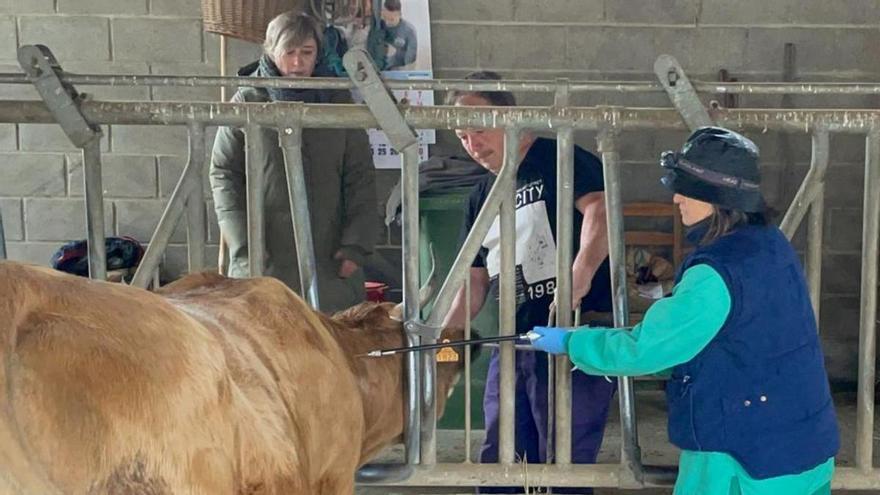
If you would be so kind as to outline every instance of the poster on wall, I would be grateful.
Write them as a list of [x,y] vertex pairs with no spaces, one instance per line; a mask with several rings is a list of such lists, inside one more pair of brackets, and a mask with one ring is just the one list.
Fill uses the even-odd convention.
[[[382,0],[381,18],[383,27],[387,32],[384,57],[382,76],[387,79],[412,80],[433,78],[433,74],[429,6],[429,0]],[[384,132],[378,129],[370,129],[368,133],[374,161],[376,168],[385,169],[401,168],[401,160],[397,151],[393,148]],[[399,103],[413,106],[434,105],[434,91],[406,90],[392,92]],[[420,160],[428,159],[428,145],[437,142],[434,129],[418,130]]]

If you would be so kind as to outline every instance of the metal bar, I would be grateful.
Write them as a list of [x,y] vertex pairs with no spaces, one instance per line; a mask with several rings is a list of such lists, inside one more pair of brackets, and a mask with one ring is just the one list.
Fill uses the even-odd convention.
[[880,196],[875,192],[880,182],[880,127],[869,132],[866,141],[863,219],[861,297],[861,313],[859,347],[859,369],[856,432],[856,464],[859,469],[865,472],[872,470],[874,415],[874,404],[877,301],[878,233],[880,229]]
[[[437,339],[423,335],[419,338],[416,333],[421,323],[419,293],[418,244],[419,240],[418,187],[418,137],[401,113],[367,52],[356,47],[347,51],[342,61],[351,80],[346,82],[359,90],[370,111],[396,150],[400,153],[402,162],[401,173],[402,210],[404,219],[402,255],[403,259],[403,319],[409,346],[434,343]],[[435,352],[429,351],[420,355],[408,354],[407,397],[407,417],[404,434],[405,438],[407,463],[435,464],[436,460],[436,371]],[[419,359],[422,364],[422,382],[418,383]]]
[[[598,136],[598,148],[602,156],[604,177],[606,208],[613,303],[614,323],[616,327],[626,327],[629,319],[625,262],[624,232],[619,153],[616,147],[616,132],[612,129],[603,129]],[[619,377],[619,394],[622,441],[621,454],[621,487],[637,487],[642,485],[642,474],[641,455],[638,439],[633,382],[631,377]]]
[[81,149],[83,160],[86,220],[88,235],[87,246],[90,278],[102,280],[106,279],[106,250],[104,234],[104,219],[101,156],[100,144],[102,135],[101,129],[85,118],[80,107],[81,98],[74,87],[60,79],[61,68],[51,51],[47,47],[40,45],[24,45],[18,49],[19,63],[27,75],[27,81],[33,84],[49,111],[53,122],[57,122],[73,144]]
[[668,94],[673,105],[678,111],[686,124],[692,130],[705,126],[709,126],[713,124],[708,112],[699,99],[695,90],[682,68],[675,58],[669,55],[660,55],[655,62],[654,67],[655,73]]
[[3,225],[2,215],[2,211],[0,211],[0,260],[4,260],[7,259],[7,254],[5,237],[5,233]]
[[[440,463],[428,468],[418,468],[406,481],[386,482],[369,486],[424,487],[466,487],[524,485],[526,481],[532,486],[582,487],[586,486],[615,488],[619,486],[619,472],[616,464],[580,464],[565,466],[538,464],[529,464],[525,470],[519,465],[508,466],[491,464]],[[836,467],[831,487],[835,490],[880,490],[880,470],[875,469],[867,472],[851,467]],[[646,476],[646,487],[669,486],[672,478],[662,472],[674,473],[675,466],[645,466]]]
[[191,273],[203,270],[205,266],[205,255],[206,241],[207,215],[204,202],[204,192],[203,187],[197,187],[192,193],[186,204],[187,210],[187,237],[188,271]]
[[[499,210],[500,222],[499,328],[499,336],[515,334],[516,324],[516,242],[515,196],[516,174],[506,176],[502,185],[503,199]],[[499,463],[508,465],[513,463],[515,459],[514,439],[515,415],[515,352],[511,342],[500,345],[499,426]],[[505,132],[503,168],[516,169],[519,164],[519,131],[515,128],[507,128]]]
[[806,259],[806,270],[811,299],[817,324],[817,331],[820,320],[821,296],[821,281],[823,238],[824,225],[825,193],[824,179],[828,164],[830,153],[829,135],[826,131],[820,130],[813,134],[813,159],[811,163],[811,170],[817,161],[822,170],[810,204]]
[[261,140],[261,129],[259,125],[249,123],[246,127],[246,194],[247,212],[249,276],[254,277],[262,276],[265,265],[265,229],[264,220],[265,212],[264,189],[264,167],[254,158],[261,155],[263,150],[263,144]]
[[[221,76],[226,76],[227,72],[228,47],[227,36],[222,34],[221,33],[219,43],[219,68]],[[220,91],[220,101],[226,101],[226,86],[221,84]]]
[[806,261],[806,267],[808,284],[818,330],[820,321],[821,297],[822,259],[823,244],[825,188],[823,183],[817,190],[811,206],[809,216]]
[[207,229],[207,214],[204,199],[204,183],[202,179],[205,172],[206,156],[206,148],[204,126],[195,125],[190,127],[189,138],[190,144],[188,162],[192,162],[195,169],[192,173],[194,178],[190,186],[191,192],[187,200],[187,232],[188,272],[196,272],[205,268],[205,253]]
[[100,280],[106,280],[106,253],[104,212],[101,155],[101,141],[100,136],[86,143],[82,147],[85,204],[88,241],[89,273],[90,278]]
[[[415,291],[410,299],[413,310],[407,321],[413,324],[421,323],[419,296],[418,298],[419,268],[419,198],[418,191],[419,159],[417,141],[402,150],[405,179],[402,185],[410,189],[407,196],[409,211],[404,211],[404,222],[408,222],[408,229],[403,232],[405,245],[403,250],[404,264],[411,274],[407,288]],[[436,463],[437,384],[436,350],[420,352],[422,360],[421,418],[420,465],[431,465]],[[428,336],[423,333],[421,337],[421,344],[433,344],[437,342],[437,334]]]
[[165,208],[142,259],[131,282],[132,286],[146,289],[149,285],[169,241],[183,214],[185,204],[193,196],[193,191],[200,187],[202,179],[200,173],[204,168],[205,146],[205,130],[203,125],[193,123],[189,128],[189,157],[186,165]]
[[[414,346],[429,342],[416,334],[417,324],[421,321],[419,295],[419,198],[418,175],[418,156],[416,147],[411,147],[401,151],[401,199],[403,223],[402,228],[403,314],[409,345]],[[423,438],[423,408],[427,403],[434,404],[433,400],[428,400],[423,396],[429,391],[433,393],[434,388],[423,390],[430,377],[431,386],[436,384],[433,372],[429,378],[426,370],[422,370],[422,356],[418,353],[407,353],[407,421],[405,430],[406,458],[408,465],[424,462],[423,455],[427,453],[431,458],[431,463],[436,462],[434,452],[424,452],[422,441],[433,443],[435,439],[432,432],[428,437]],[[436,445],[431,445],[428,450],[436,451]],[[435,355],[431,352],[426,354]]]
[[[562,127],[557,135],[556,148],[556,305],[556,325],[562,327],[571,327],[572,245],[574,235],[572,221],[574,214],[574,132],[571,127]],[[553,415],[552,427],[547,432],[549,446],[549,437],[555,437],[552,448],[552,456],[548,454],[548,463],[552,460],[558,464],[571,464],[571,374],[568,356],[554,356],[548,355],[548,359],[556,360],[553,370],[555,411],[547,414],[548,418]],[[560,108],[568,105],[569,96],[561,80],[557,91],[555,105]]]
[[412,476],[404,482],[382,484],[379,486],[450,487],[523,486],[527,483],[532,487],[544,486],[567,487],[617,487],[619,482],[618,468],[616,464],[584,464],[567,466],[548,464],[477,464],[449,463],[435,465],[428,468],[417,468]]
[[[79,74],[68,72],[62,72],[62,80],[70,84],[110,86],[183,86],[188,87],[249,86],[306,89],[352,89],[355,85],[348,80],[337,78],[313,78],[291,79],[226,76],[134,75]],[[880,84],[868,82],[838,83],[820,82],[803,82],[794,84],[783,82],[759,82],[743,83],[703,81],[693,80],[692,85],[700,93],[740,94],[870,95],[880,94]],[[450,79],[407,81],[384,79],[385,85],[391,90],[438,90],[540,92],[553,92],[557,87],[557,82],[549,80],[523,80],[481,81]],[[653,81],[573,81],[568,88],[572,92],[603,92],[636,93],[664,92],[663,86]],[[18,73],[0,73],[0,84],[30,84],[26,75]]]
[[294,234],[301,287],[301,292],[311,307],[320,310],[318,287],[318,281],[310,214],[302,154],[302,128],[295,125],[278,130],[279,143],[282,148],[283,154],[292,224]]
[[[374,128],[379,124],[365,105],[284,103],[150,102],[120,102],[88,101],[81,104],[82,112],[89,120],[98,124],[185,125],[193,121],[213,126],[225,125],[242,126],[249,124],[277,126],[292,120],[299,121],[304,128]],[[613,123],[618,130],[686,130],[675,110],[660,108],[595,107],[570,107],[559,109],[544,107],[453,107],[445,106],[427,107],[413,106],[405,109],[403,113],[409,125],[415,128],[453,129],[460,128],[500,128],[514,126],[527,129],[550,130],[570,126],[576,130],[596,130]],[[802,110],[720,109],[714,116],[717,124],[733,129],[768,131],[802,132],[821,127],[833,132],[863,134],[869,129],[880,125],[880,110],[871,109],[839,110],[806,109]],[[54,123],[53,118],[43,101],[8,101],[0,100],[0,123]]]
[[829,160],[829,132],[825,129],[819,128],[813,133],[812,142],[812,156],[810,168],[786,213],[779,227],[790,240],[796,231],[808,209],[814,201],[824,182]]
[[363,48],[352,48],[347,51],[343,58],[343,64],[368,106],[395,149],[402,154],[407,148],[417,145],[418,137],[414,130],[408,125],[394,99],[381,78],[369,54]]
[[[465,463],[471,463],[472,459],[471,446],[472,431],[471,408],[471,347],[467,345],[464,352],[465,362],[464,373],[465,415],[464,420],[465,430],[464,439]],[[465,321],[464,338],[469,341],[472,335],[471,306],[471,290],[470,277],[466,277],[464,286],[465,306]],[[2,230],[2,217],[0,217],[0,230]]]

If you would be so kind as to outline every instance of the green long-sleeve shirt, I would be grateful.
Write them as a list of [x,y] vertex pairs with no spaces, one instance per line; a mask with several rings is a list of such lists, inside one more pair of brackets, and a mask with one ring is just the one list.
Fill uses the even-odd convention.
[[[631,329],[585,328],[575,330],[568,338],[568,351],[571,361],[581,370],[589,374],[629,376],[657,373],[693,359],[718,333],[727,319],[731,306],[731,295],[721,275],[709,265],[701,264],[687,269],[671,295],[654,303],[645,315],[643,321]],[[679,472],[674,494],[679,495],[759,495],[830,494],[830,483],[834,469],[833,458],[810,470],[798,474],[759,480],[752,478],[734,458],[724,453],[685,451],[681,454]]]

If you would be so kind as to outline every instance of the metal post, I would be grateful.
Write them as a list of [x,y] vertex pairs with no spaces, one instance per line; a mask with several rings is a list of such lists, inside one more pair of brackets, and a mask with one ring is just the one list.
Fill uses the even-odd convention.
[[204,169],[205,157],[205,128],[203,124],[195,123],[189,126],[189,157],[186,165],[165,208],[148,246],[132,280],[131,285],[136,287],[147,288],[155,271],[158,266],[165,249],[183,213],[185,204],[192,201],[194,191],[200,189],[202,183],[201,173]]
[[106,250],[104,234],[104,213],[100,147],[102,132],[100,128],[85,117],[82,111],[82,98],[75,88],[61,79],[63,70],[51,51],[43,45],[23,45],[18,50],[19,63],[44,101],[48,110],[74,145],[81,149],[83,160],[86,219],[88,238],[89,274],[92,279],[106,280]]
[[[465,463],[471,463],[471,439],[472,435],[471,406],[472,397],[471,396],[471,346],[465,346],[464,351],[464,373],[465,415],[464,419],[465,431],[464,437]],[[472,335],[471,320],[471,290],[470,277],[466,277],[464,286],[465,308],[466,317],[465,322],[464,336],[465,340],[470,340]],[[0,218],[0,230],[2,230],[2,218]]]
[[89,274],[91,279],[106,280],[106,255],[105,234],[104,213],[100,140],[99,136],[83,145],[82,149],[86,218],[88,237]]
[[264,172],[263,165],[254,158],[260,156],[263,150],[263,145],[261,137],[261,127],[250,123],[246,128],[246,190],[248,237],[248,248],[249,276],[254,277],[262,276],[265,265],[265,254],[264,217],[265,213],[264,204]]
[[[572,128],[566,128],[559,131],[557,146],[557,172],[558,182],[556,235],[557,252],[556,261],[557,266],[556,325],[562,327],[572,326],[572,279],[573,211],[574,207],[573,186],[574,141]],[[555,361],[555,429],[554,456],[556,464],[569,464],[571,460],[571,374],[568,356],[551,357]],[[553,435],[552,431],[547,435]]]
[[206,149],[204,126],[194,132],[190,131],[188,136],[190,144],[188,162],[192,162],[194,169],[192,173],[194,178],[190,185],[191,192],[187,200],[187,233],[188,267],[189,272],[201,271],[205,266],[205,253],[207,229],[207,214],[204,199],[204,183],[202,179],[205,173]]
[[810,168],[794,198],[779,227],[790,240],[796,231],[807,211],[814,202],[819,191],[823,187],[829,160],[829,134],[827,128],[817,128],[814,132],[812,138],[812,156]]
[[[401,178],[404,221],[402,234],[403,238],[403,253],[405,290],[410,292],[404,300],[405,321],[415,330],[421,323],[419,292],[419,191],[418,183],[419,167],[418,144],[412,143],[402,150],[402,165]],[[437,415],[436,350],[413,353],[421,358],[421,402],[420,406],[421,422],[419,426],[420,444],[420,465],[436,465],[436,427]],[[437,342],[436,335],[421,333],[420,344],[431,344]]]
[[806,262],[807,279],[818,330],[818,325],[820,321],[821,297],[822,263],[824,219],[824,211],[825,187],[823,183],[817,190],[816,195],[813,200],[809,215]]
[[7,259],[7,254],[5,238],[5,234],[2,217],[2,212],[0,212],[0,260],[4,260]]
[[[556,260],[556,325],[562,327],[572,326],[572,306],[571,301],[572,279],[573,212],[574,204],[573,189],[574,137],[572,128],[566,127],[559,130],[557,145],[557,202],[556,243],[557,247]],[[553,408],[548,414],[547,463],[554,462],[558,464],[569,464],[571,460],[571,375],[568,356],[553,357],[548,355],[548,379],[554,383],[552,393],[548,393],[548,408]],[[554,104],[559,109],[569,106],[570,95],[568,81],[563,79],[558,81]]]
[[[403,285],[403,320],[409,327],[406,332],[408,345],[414,346],[424,343],[415,331],[415,324],[420,321],[419,286],[419,208],[418,163],[417,147],[409,146],[401,152],[401,197],[403,221],[402,229]],[[407,464],[423,463],[422,455],[426,453],[422,449],[423,396],[421,378],[421,353],[407,353],[406,359],[407,373],[407,422],[405,426],[406,454]],[[433,444],[433,433],[426,440]],[[429,450],[435,450],[437,446],[431,445]],[[434,453],[426,452],[433,458]],[[433,384],[434,376],[429,377]]]
[[824,206],[824,184],[830,156],[829,131],[824,128],[817,128],[812,135],[812,155],[810,168],[794,198],[780,226],[787,237],[791,240],[809,207],[809,227],[807,243],[806,264],[806,274],[810,291],[811,299],[817,323],[819,319],[821,300],[821,278]]
[[[613,301],[614,322],[616,327],[625,327],[628,323],[628,308],[623,216],[620,174],[619,153],[616,146],[617,135],[615,129],[603,129],[598,135],[598,148],[602,155],[604,175],[606,208]],[[622,431],[621,470],[621,487],[640,486],[642,478],[642,469],[635,411],[635,401],[632,377],[619,377],[620,412]]]
[[874,128],[869,133],[866,140],[862,248],[861,309],[859,351],[859,369],[856,432],[856,466],[865,473],[872,469],[874,414],[875,363],[876,349],[877,274],[878,264],[878,234],[880,218],[880,196],[875,191],[880,182],[880,128]]
[[[516,173],[506,177],[502,186],[503,198],[500,209],[500,243],[499,306],[500,310],[499,325],[499,335],[513,335],[516,330],[516,279],[515,240],[516,236],[515,203]],[[511,465],[514,461],[515,376],[514,372],[515,360],[514,343],[506,342],[500,345],[500,400],[499,423],[499,463]],[[517,169],[519,162],[519,131],[515,128],[507,128],[505,132],[504,155],[504,168]]]
[[317,273],[308,197],[305,182],[304,166],[302,156],[302,128],[298,125],[279,129],[278,135],[283,152],[292,224],[294,234],[301,287],[301,292],[308,302],[310,306],[317,310],[320,308],[319,301]]

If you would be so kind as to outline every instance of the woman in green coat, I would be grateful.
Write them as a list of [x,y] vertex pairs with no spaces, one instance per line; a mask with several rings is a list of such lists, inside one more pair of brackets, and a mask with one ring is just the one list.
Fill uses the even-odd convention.
[[[367,256],[372,252],[381,232],[375,188],[375,171],[366,132],[362,130],[330,129],[304,129],[302,152],[318,279],[320,309],[326,311],[340,310],[364,300],[364,277],[361,269]],[[245,169],[245,135],[241,128],[221,127],[215,139],[210,168],[210,179],[221,235],[229,250],[229,277],[248,277],[248,259]],[[264,275],[278,278],[299,293],[300,284],[282,149],[275,129],[261,128],[257,137],[260,141],[258,156],[252,157],[264,170],[265,223],[264,228],[266,242]],[[240,75],[267,77],[311,77],[317,64],[322,38],[321,26],[315,19],[303,13],[288,12],[279,15],[268,24],[263,55],[260,60],[242,69]],[[349,92],[336,91],[241,87],[232,98],[233,102],[301,101],[308,103],[351,103]]]
[[672,371],[666,388],[670,440],[682,450],[675,495],[829,495],[839,434],[814,314],[799,258],[781,231],[767,220],[759,185],[758,149],[749,139],[726,129],[707,126],[694,132],[679,153],[665,152],[660,162],[667,171],[662,181],[673,193],[694,250],[681,265],[672,295],[656,302],[638,325],[631,328],[534,328],[542,336],[533,343],[538,350],[567,355],[580,370],[589,374],[630,376]]

